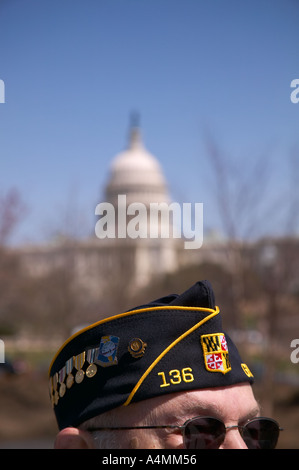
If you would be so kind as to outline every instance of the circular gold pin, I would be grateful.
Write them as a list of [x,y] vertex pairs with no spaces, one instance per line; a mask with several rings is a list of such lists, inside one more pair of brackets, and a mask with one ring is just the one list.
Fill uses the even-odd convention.
[[132,357],[137,358],[141,357],[144,355],[146,347],[147,347],[147,343],[143,342],[140,338],[133,338],[130,342],[128,348],[128,350]]

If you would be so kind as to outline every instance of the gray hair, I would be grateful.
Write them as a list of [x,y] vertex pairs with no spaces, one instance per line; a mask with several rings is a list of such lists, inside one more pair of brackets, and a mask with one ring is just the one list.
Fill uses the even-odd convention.
[[[157,422],[157,413],[156,408],[149,409],[146,405],[147,400],[142,403],[142,408],[140,408],[140,404],[133,404],[128,407],[120,407],[96,416],[86,421],[79,426],[80,429],[87,431],[91,428],[106,427],[149,425]],[[130,430],[104,430],[92,431],[93,438],[96,448],[101,449],[120,449],[136,447],[139,440],[135,436],[134,429]],[[142,431],[137,431],[141,433]]]
[[[122,432],[115,430],[101,430],[92,432],[93,437],[95,444],[98,449],[118,449],[122,448],[121,442],[122,440]],[[117,409],[112,410],[92,418],[86,421],[78,427],[82,430],[88,430],[89,428],[106,427],[115,427],[119,426],[119,410]]]

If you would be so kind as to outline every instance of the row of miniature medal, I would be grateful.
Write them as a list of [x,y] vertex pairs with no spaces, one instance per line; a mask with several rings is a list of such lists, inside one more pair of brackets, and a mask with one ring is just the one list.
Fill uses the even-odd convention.
[[[76,356],[72,356],[59,371],[50,377],[50,393],[52,404],[53,406],[58,404],[59,398],[62,398],[65,394],[67,389],[70,389],[74,383],[80,384],[84,379],[84,377],[91,378],[95,376],[97,372],[97,364],[103,367],[114,365],[118,363],[116,355],[117,353],[119,338],[115,336],[105,336],[101,338],[100,346],[86,350]],[[147,344],[138,338],[134,338],[129,343],[128,350],[132,357],[139,358],[144,354]],[[83,367],[86,361],[89,364],[84,373]],[[77,369],[75,375],[73,375],[73,368]]]
[[[87,350],[81,353],[76,356],[71,357],[65,364],[59,372],[54,374],[50,379],[50,392],[53,405],[57,405],[59,399],[65,395],[67,389],[70,389],[75,382],[78,384],[82,382],[85,376],[91,379],[97,372],[97,365],[93,362],[95,357],[98,352],[99,348],[95,348]],[[84,373],[82,368],[86,359],[89,365]],[[74,368],[78,370],[73,376],[72,372]],[[59,383],[59,391],[57,389]]]

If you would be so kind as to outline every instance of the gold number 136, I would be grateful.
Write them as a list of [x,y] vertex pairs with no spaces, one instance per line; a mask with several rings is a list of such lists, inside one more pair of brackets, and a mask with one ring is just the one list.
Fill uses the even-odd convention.
[[[175,385],[181,383],[183,379],[183,381],[187,383],[194,381],[194,377],[192,373],[192,369],[188,367],[187,367],[180,370],[174,369],[168,372],[169,377],[166,378],[166,376],[164,372],[159,372],[158,375],[162,377],[162,383],[160,386],[161,388],[164,387],[170,386],[171,384]],[[169,379],[168,383],[167,379]]]

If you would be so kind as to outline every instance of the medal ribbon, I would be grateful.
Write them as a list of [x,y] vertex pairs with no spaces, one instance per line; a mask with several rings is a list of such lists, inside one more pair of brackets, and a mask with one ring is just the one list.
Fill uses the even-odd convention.
[[85,360],[85,351],[81,353],[74,357],[74,365],[77,370],[83,369],[81,368],[83,367]]

